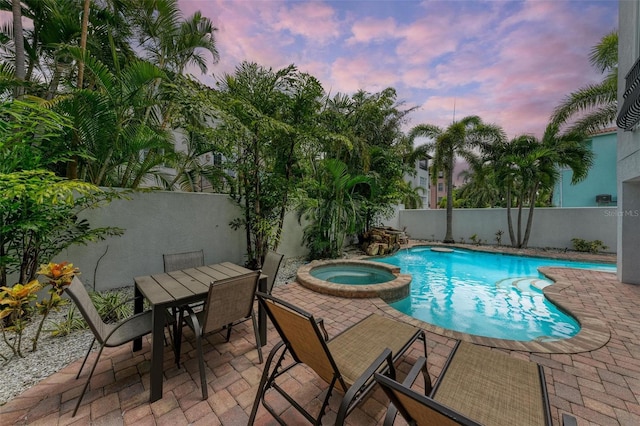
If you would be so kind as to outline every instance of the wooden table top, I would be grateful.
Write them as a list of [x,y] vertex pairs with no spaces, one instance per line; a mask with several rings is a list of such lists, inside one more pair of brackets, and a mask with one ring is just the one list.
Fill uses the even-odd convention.
[[216,264],[170,272],[136,277],[135,284],[139,290],[152,305],[165,305],[170,306],[178,301],[182,303],[203,298],[208,291],[211,282],[222,279],[236,276],[251,272],[251,270],[229,262]]

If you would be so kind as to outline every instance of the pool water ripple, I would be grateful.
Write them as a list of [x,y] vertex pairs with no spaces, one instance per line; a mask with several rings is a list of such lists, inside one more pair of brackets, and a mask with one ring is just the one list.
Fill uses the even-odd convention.
[[576,267],[615,271],[615,266],[532,257],[487,253],[456,249],[450,253],[433,252],[429,247],[418,247],[407,250],[403,250],[390,257],[380,258],[376,261],[398,266],[403,273],[413,275],[410,297],[391,304],[395,309],[416,319],[447,329],[479,336],[520,341],[546,341],[569,338],[580,332],[580,324],[572,317],[545,298],[542,289],[552,283],[537,271],[539,267],[549,266]]

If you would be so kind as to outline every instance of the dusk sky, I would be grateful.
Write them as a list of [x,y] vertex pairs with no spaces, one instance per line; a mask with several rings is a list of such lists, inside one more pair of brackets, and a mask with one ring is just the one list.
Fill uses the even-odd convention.
[[220,62],[210,67],[206,76],[194,74],[206,84],[213,85],[217,76],[233,72],[236,66],[245,60],[278,70],[292,64],[318,78],[327,92],[351,94],[360,89],[373,93],[391,86],[397,90],[398,100],[419,108],[410,114],[408,128],[423,122],[447,127],[455,116],[479,115],[485,122],[503,126],[509,138],[525,133],[541,136],[555,106],[571,92],[590,83],[600,82],[603,76],[589,64],[588,54],[604,35],[618,28],[618,0],[593,1],[589,0],[471,1],[458,0],[438,1],[370,1],[196,0],[178,0],[186,18],[198,10],[214,22]]
[[[418,107],[410,115],[406,130],[423,122],[445,127],[455,118],[478,114],[485,122],[502,126],[510,139],[525,132],[541,137],[554,108],[571,92],[588,84],[602,82],[603,75],[590,64],[588,58],[590,51],[605,35],[618,29],[618,0],[490,0],[428,0],[308,1],[268,0],[178,0],[185,18],[199,10],[217,26],[216,39],[221,61],[210,65],[206,76],[194,68],[191,73],[207,85],[214,86],[217,77],[232,72],[244,60],[277,70],[294,63],[300,71],[316,76],[331,96],[339,92],[351,94],[361,89],[374,94],[390,86],[397,90],[398,98],[407,107]],[[11,16],[3,12],[0,22],[6,22]]]

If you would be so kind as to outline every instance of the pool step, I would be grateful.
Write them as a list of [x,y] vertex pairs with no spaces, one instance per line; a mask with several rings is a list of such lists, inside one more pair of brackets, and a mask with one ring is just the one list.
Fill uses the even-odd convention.
[[551,284],[551,283],[543,279],[536,277],[509,277],[496,282],[496,286],[498,289],[511,290],[514,288],[523,294],[540,294],[543,288]]

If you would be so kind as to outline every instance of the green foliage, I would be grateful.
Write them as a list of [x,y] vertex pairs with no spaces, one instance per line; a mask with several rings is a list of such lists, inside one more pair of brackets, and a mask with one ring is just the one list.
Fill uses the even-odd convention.
[[52,139],[62,134],[71,124],[68,119],[46,108],[37,102],[14,100],[13,102],[0,102],[0,173],[10,173],[16,171],[40,168],[65,160],[68,153],[60,150],[56,151],[52,145]]
[[504,132],[499,126],[483,123],[479,116],[467,116],[453,123],[446,130],[431,124],[421,124],[413,128],[409,135],[411,141],[420,136],[433,140],[420,148],[423,152],[434,152],[430,173],[432,182],[436,183],[440,172],[444,174],[447,191],[445,202],[447,211],[446,231],[443,242],[454,242],[452,229],[454,201],[453,173],[457,156],[461,157],[471,163],[476,159],[475,149],[486,145],[499,144],[506,139]]
[[90,297],[102,319],[108,323],[113,323],[119,321],[132,315],[133,311],[133,307],[132,303],[126,303],[128,300],[125,293],[117,291],[108,291],[104,292],[94,292],[90,293]]
[[304,229],[303,241],[310,250],[309,257],[313,259],[341,257],[345,236],[355,233],[357,224],[362,220],[360,216],[362,211],[361,206],[363,199],[358,190],[359,187],[368,185],[370,181],[366,176],[360,175],[353,176],[348,173],[347,165],[336,159],[326,159],[320,164],[319,175],[307,181],[305,193],[299,198],[298,214],[299,220],[303,218],[310,223]]
[[574,250],[581,252],[595,253],[599,253],[599,252],[607,249],[608,247],[604,245],[602,241],[598,240],[589,241],[582,239],[574,238],[570,241],[572,241]]
[[318,126],[317,118],[321,105],[319,101],[323,91],[317,80],[291,66],[276,71],[262,67],[254,63],[242,63],[232,75],[225,75],[219,82],[221,92],[212,92],[211,95],[223,122],[219,127],[218,134],[232,153],[226,166],[237,173],[232,196],[244,213],[230,224],[235,228],[244,227],[247,244],[247,266],[253,268],[260,267],[261,261],[269,248],[276,248],[279,242],[286,210],[289,206],[291,197],[302,178],[300,166],[306,147],[315,144],[324,130]]
[[124,195],[113,191],[103,190],[87,183],[66,180],[44,170],[32,170],[0,174],[0,285],[6,286],[8,273],[19,273],[18,282],[28,282],[35,278],[37,269],[40,264],[48,261],[63,250],[73,244],[85,244],[92,241],[102,240],[108,236],[119,235],[124,231],[118,228],[92,228],[86,219],[79,218],[78,214],[87,208],[94,208]]
[[617,114],[618,51],[618,34],[616,30],[602,37],[599,43],[592,48],[589,59],[592,65],[599,71],[605,74],[602,82],[581,87],[564,98],[560,105],[555,108],[551,121],[558,126],[569,124],[570,131],[577,131],[588,134],[606,128],[614,122]]
[[53,337],[61,337],[66,336],[75,331],[82,330],[87,328],[87,323],[79,313],[75,305],[71,305],[63,321],[56,322],[52,322],[50,326],[47,330]]
[[[34,310],[31,303],[37,299],[37,292],[42,288],[40,284],[37,280],[33,280],[24,285],[19,283],[9,287],[4,286],[0,287],[0,327],[5,344],[12,350],[13,354],[22,357],[22,335]],[[10,340],[7,336],[7,332],[14,334],[14,339]]]

